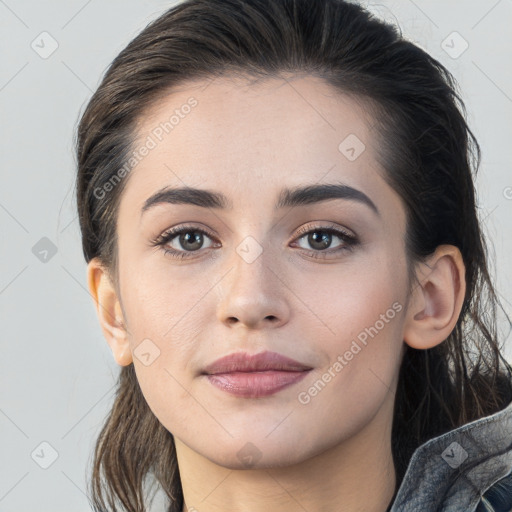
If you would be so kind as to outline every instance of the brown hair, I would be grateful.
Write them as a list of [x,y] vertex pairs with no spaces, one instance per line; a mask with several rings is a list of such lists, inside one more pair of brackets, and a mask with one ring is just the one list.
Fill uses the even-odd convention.
[[[85,259],[99,258],[116,281],[116,215],[126,177],[107,194],[98,194],[128,160],[136,135],[136,123],[152,105],[181,83],[231,74],[252,77],[278,77],[282,72],[307,73],[321,77],[334,88],[362,99],[371,109],[378,126],[380,157],[388,184],[400,195],[407,212],[406,248],[410,269],[442,244],[452,244],[460,249],[466,268],[466,293],[460,316],[452,333],[443,343],[427,351],[407,348],[401,365],[394,410],[392,442],[398,489],[413,451],[426,440],[468,422],[497,411],[512,400],[511,369],[501,354],[495,317],[500,304],[488,271],[486,246],[477,215],[473,178],[480,161],[480,148],[465,120],[466,113],[454,79],[445,67],[414,44],[402,38],[397,28],[378,20],[360,6],[340,0],[185,0],[152,22],[114,59],[83,113],[77,130],[77,202]],[[173,437],[151,412],[140,390],[132,364],[121,369],[116,398],[95,446],[91,491],[94,511],[144,511],[146,506],[145,487],[147,477],[152,477],[170,498],[170,511],[182,512],[183,499]]]

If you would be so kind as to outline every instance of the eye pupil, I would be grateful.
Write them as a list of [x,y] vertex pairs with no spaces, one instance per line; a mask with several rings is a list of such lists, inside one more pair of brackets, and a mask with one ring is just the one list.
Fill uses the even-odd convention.
[[[179,237],[179,241],[181,245],[184,249],[191,250],[196,250],[201,248],[203,241],[203,237],[202,233],[195,231],[189,231],[182,233]],[[191,237],[191,232],[193,234]]]
[[308,235],[308,243],[313,247],[320,250],[326,249],[330,246],[331,242],[332,235],[330,233],[319,231],[315,231]]

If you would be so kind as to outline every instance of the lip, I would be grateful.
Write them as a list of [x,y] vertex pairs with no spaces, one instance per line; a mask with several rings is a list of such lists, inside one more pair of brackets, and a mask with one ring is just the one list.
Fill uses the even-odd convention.
[[267,351],[252,355],[245,352],[241,352],[233,353],[218,359],[204,369],[203,373],[211,375],[239,372],[253,372],[270,370],[279,371],[301,371],[313,369],[311,367],[275,352]]
[[297,361],[275,352],[267,351],[252,355],[242,352],[234,353],[219,359],[206,367],[202,373],[212,385],[226,392],[239,397],[254,398],[268,396],[296,383],[304,378],[312,368]]

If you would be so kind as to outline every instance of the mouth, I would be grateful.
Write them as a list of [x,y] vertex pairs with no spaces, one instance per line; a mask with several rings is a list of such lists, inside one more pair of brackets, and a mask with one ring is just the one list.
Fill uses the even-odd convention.
[[256,398],[269,396],[302,380],[313,368],[277,353],[267,351],[253,355],[241,352],[232,354],[219,359],[205,368],[202,373],[213,386],[232,395],[247,398]]

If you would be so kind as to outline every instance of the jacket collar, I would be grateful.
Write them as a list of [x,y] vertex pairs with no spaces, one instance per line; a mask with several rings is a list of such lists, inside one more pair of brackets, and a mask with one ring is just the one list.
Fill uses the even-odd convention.
[[409,511],[407,512],[441,510],[449,512],[471,511],[475,509],[484,491],[512,471],[512,401],[507,407],[494,414],[468,423],[426,442],[417,448],[411,458],[405,474],[392,506],[389,512]]

